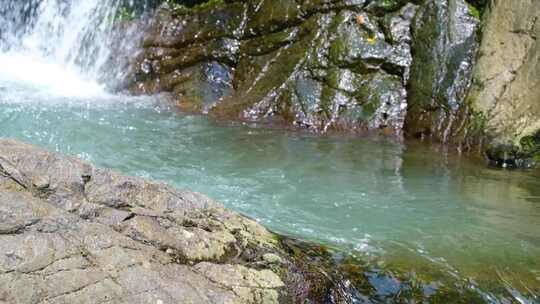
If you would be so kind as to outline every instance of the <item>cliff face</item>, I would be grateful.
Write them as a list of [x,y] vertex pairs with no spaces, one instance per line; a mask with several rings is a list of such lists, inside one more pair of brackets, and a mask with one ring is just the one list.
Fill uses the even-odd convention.
[[483,28],[483,38],[478,61],[474,73],[473,84],[469,98],[470,103],[476,112],[481,114],[484,121],[486,134],[491,142],[491,146],[488,151],[491,159],[498,164],[528,166],[536,155],[540,154],[540,41],[538,37],[540,33],[540,5],[534,0],[510,1],[499,0],[493,1],[485,16],[485,24]]
[[[437,29],[439,36],[426,38],[440,41],[439,53],[428,54],[413,66],[415,75],[422,74],[424,78],[435,76],[424,74],[421,67],[424,60],[429,60],[433,70],[442,61],[446,64],[445,73],[436,80],[445,82],[418,103],[430,103],[432,93],[449,100],[462,91],[446,92],[467,81],[468,73],[461,73],[462,66],[455,66],[455,62],[469,62],[475,45],[469,46],[470,52],[460,52],[460,43],[474,39],[475,20],[469,16],[468,8],[462,0],[454,0],[440,4],[436,1],[430,1],[426,4],[410,1],[334,1],[255,0],[239,2],[234,1],[186,10],[161,10],[155,20],[145,42],[145,48],[136,61],[129,84],[132,91],[146,93],[168,91],[175,95],[181,108],[250,120],[276,118],[287,123],[319,131],[342,129],[359,131],[378,130],[401,134],[407,110],[407,85],[413,60],[411,52],[411,25],[416,16],[417,31],[431,31],[430,27],[442,18],[445,24]],[[424,41],[414,44],[421,49]],[[411,82],[411,86],[417,87],[418,82]]]

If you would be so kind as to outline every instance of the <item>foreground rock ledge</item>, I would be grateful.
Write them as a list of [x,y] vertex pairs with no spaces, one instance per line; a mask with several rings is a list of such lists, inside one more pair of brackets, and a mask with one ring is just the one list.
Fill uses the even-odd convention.
[[[179,191],[169,186],[139,178],[123,176],[110,170],[97,168],[76,158],[64,156],[11,140],[0,139],[0,303],[291,303],[308,300],[313,295],[308,291],[315,286],[306,279],[277,237],[255,222],[225,208],[203,195],[187,191]],[[324,281],[317,278],[319,286]]]

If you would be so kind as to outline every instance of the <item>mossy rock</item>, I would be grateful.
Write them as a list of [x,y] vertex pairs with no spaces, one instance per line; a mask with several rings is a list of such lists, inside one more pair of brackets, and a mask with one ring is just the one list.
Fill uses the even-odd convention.
[[298,3],[294,0],[261,0],[261,3],[255,2],[249,2],[249,11],[251,15],[246,28],[246,34],[249,36],[256,36],[270,33],[282,30],[291,26],[300,24],[302,15]]
[[337,25],[334,32],[335,36],[331,37],[329,56],[332,62],[338,66],[371,66],[375,69],[387,58],[391,51],[391,46],[386,41],[384,35],[372,18],[368,15],[360,14],[350,11],[342,11],[336,17],[334,21]]
[[267,54],[276,51],[282,47],[297,41],[304,36],[310,33],[305,28],[291,27],[278,32],[256,37],[248,40],[243,43],[241,49],[241,53],[246,55],[253,56],[259,56]]
[[431,137],[436,141],[447,143],[458,137],[468,105],[465,98],[472,79],[473,68],[477,57],[479,20],[472,17],[465,0],[428,0],[419,10],[414,22],[412,51],[414,55],[408,86],[409,102],[406,124],[406,132],[410,135],[420,137]]
[[[165,12],[151,30],[145,42],[145,50],[138,63],[135,83],[131,87],[172,91],[184,109],[205,112],[211,107],[210,114],[230,118],[253,120],[276,118],[288,124],[310,128],[320,133],[337,127],[349,131],[384,128],[390,126],[399,132],[403,124],[405,97],[402,93],[407,61],[409,39],[389,41],[381,29],[382,19],[363,10],[367,2],[363,0],[325,1],[307,0],[251,1],[223,2],[194,9],[188,13],[171,10]],[[231,87],[217,91],[227,94],[207,94],[208,88],[215,87],[199,72],[199,67],[214,62],[227,66],[232,72]],[[406,27],[413,16],[403,17],[398,10],[398,16]],[[390,82],[397,85],[383,85],[389,78],[396,78]],[[217,99],[211,102],[206,96],[212,96]],[[396,50],[404,50],[404,54],[396,54]],[[315,10],[308,9],[311,5],[316,6]],[[362,95],[362,89],[370,92]]]
[[190,12],[178,11],[168,11],[160,13],[157,21],[145,38],[144,44],[146,47],[153,46],[177,48],[183,47],[192,43],[208,41],[214,39],[227,37],[231,38],[235,36],[242,23],[245,12],[245,6],[241,3],[222,3],[222,4],[205,7],[195,11]]
[[540,163],[540,131],[535,132],[537,133],[531,135],[522,137],[519,142],[519,146],[513,143],[498,143],[495,141],[488,146],[486,150],[486,155],[489,161],[489,164],[493,166],[511,169],[527,169],[537,167]]

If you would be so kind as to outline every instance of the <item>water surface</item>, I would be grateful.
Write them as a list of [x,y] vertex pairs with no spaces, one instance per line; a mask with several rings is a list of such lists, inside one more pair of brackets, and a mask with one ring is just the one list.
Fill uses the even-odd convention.
[[128,174],[143,176],[207,194],[233,209],[253,217],[274,231],[312,241],[322,242],[349,251],[382,267],[387,266],[420,273],[428,273],[435,268],[461,280],[476,284],[487,291],[508,290],[536,293],[540,290],[540,177],[536,172],[516,172],[487,169],[482,160],[455,156],[453,151],[446,152],[418,144],[404,144],[389,139],[361,138],[346,136],[315,136],[310,134],[235,124],[218,124],[204,117],[179,113],[158,98],[116,96],[92,89],[93,94],[73,94],[73,87],[61,90],[39,81],[25,82],[0,72],[0,137],[10,137],[65,153],[77,155],[98,165],[116,169]]

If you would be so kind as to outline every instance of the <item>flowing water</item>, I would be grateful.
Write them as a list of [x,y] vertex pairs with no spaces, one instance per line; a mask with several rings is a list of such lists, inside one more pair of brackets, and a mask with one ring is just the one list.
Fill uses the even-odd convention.
[[[0,4],[0,50],[0,137],[11,137],[62,152],[77,155],[98,165],[117,169],[125,173],[147,177],[204,193],[232,208],[256,219],[274,231],[312,241],[321,242],[347,251],[380,268],[394,269],[426,276],[439,272],[484,291],[484,300],[496,302],[499,295],[524,303],[533,303],[540,290],[540,175],[535,172],[512,172],[486,168],[482,160],[457,157],[453,151],[446,152],[414,143],[404,144],[387,139],[323,136],[237,124],[220,124],[201,117],[176,112],[161,97],[131,97],[107,93],[98,81],[109,51],[100,43],[90,42],[81,50],[91,28],[99,28],[99,35],[109,33],[110,28],[92,18],[76,27],[72,24],[86,14],[101,11],[101,16],[111,16],[118,7],[107,1],[86,1],[43,0],[26,7],[17,1]],[[11,18],[7,9],[17,12],[16,4],[33,26],[21,26],[21,14]],[[86,55],[94,56],[91,61],[74,59]],[[426,280],[441,280],[437,274]],[[391,284],[378,284],[391,289]]]

